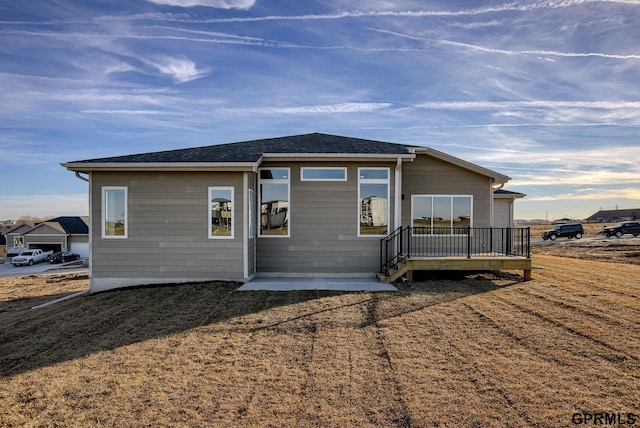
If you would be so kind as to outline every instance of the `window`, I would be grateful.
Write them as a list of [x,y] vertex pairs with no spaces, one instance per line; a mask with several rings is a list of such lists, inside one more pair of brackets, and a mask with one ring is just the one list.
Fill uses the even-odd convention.
[[17,236],[13,237],[13,247],[24,247],[24,237],[22,236]]
[[322,168],[316,167],[301,167],[301,181],[347,181],[347,175],[346,168],[342,167],[326,167]]
[[255,209],[254,190],[250,188],[248,190],[248,228],[249,226],[248,235],[249,239],[254,239],[254,221]]
[[472,196],[460,195],[412,195],[412,218],[413,234],[456,234],[460,233],[455,229],[471,227],[472,211]]
[[209,187],[209,203],[210,201],[209,212],[210,217],[209,226],[209,239],[234,239],[233,218],[234,189],[231,187]]
[[260,169],[259,174],[260,202],[260,236],[289,237],[289,197],[290,191],[289,182],[290,172],[289,168],[272,168],[268,169]]
[[127,187],[102,187],[102,238],[119,238],[123,239],[127,238],[128,234],[127,191]]
[[358,213],[359,223],[358,236],[379,236],[388,234],[389,214],[389,168],[358,168],[358,198],[359,202],[358,207]]

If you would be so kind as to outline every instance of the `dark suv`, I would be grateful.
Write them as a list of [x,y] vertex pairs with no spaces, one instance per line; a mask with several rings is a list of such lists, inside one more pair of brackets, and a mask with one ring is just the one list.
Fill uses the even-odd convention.
[[542,232],[542,238],[545,240],[551,239],[553,242],[559,237],[563,237],[580,239],[584,234],[584,230],[582,224],[577,223],[575,224],[563,224],[555,225],[553,229]]
[[631,221],[627,222],[622,222],[618,223],[613,226],[609,227],[604,226],[602,233],[608,237],[615,236],[618,238],[625,234],[631,234],[636,237],[640,235],[640,222],[636,221]]

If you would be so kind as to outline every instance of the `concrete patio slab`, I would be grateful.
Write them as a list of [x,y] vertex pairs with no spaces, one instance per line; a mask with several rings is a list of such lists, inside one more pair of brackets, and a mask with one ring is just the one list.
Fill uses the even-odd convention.
[[391,284],[379,282],[375,277],[310,277],[284,277],[280,278],[266,277],[258,277],[242,285],[237,291],[277,291],[322,290],[356,292],[362,291],[369,292],[379,292],[398,291],[398,289]]

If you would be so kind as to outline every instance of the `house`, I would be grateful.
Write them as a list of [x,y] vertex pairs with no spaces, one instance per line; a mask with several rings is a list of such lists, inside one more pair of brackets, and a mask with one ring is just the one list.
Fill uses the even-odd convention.
[[89,257],[89,218],[76,216],[64,216],[55,218],[35,224],[22,224],[11,229],[7,234],[7,238],[13,247],[7,250],[8,256],[12,256],[16,255],[24,249],[35,248],[41,249],[47,251],[70,251],[78,254],[82,257]]
[[16,225],[12,228],[7,231],[6,235],[6,256],[10,258],[17,255],[25,249],[30,247],[25,247],[23,234],[32,228],[34,224],[26,223],[21,223]]
[[585,221],[594,222],[609,222],[632,221],[640,219],[640,208],[638,209],[627,209],[605,210],[601,210],[588,217]]
[[[481,235],[475,228],[492,228],[497,219],[495,190],[509,180],[507,176],[429,148],[315,133],[184,149],[69,162],[62,165],[89,183],[90,211],[91,292],[127,286],[214,280],[248,281],[257,276],[372,276],[381,271],[383,240],[404,225],[411,235],[410,241],[461,235],[474,228],[474,241]],[[499,223],[505,226],[514,216],[503,212],[512,209],[514,196],[504,198],[508,203],[500,206]],[[491,243],[516,242],[509,235],[508,239],[491,237]],[[531,268],[529,259],[517,265],[518,269]],[[490,251],[488,244],[483,243],[484,252]]]
[[4,258],[6,255],[6,238],[4,234],[0,233],[0,258],[4,259]]

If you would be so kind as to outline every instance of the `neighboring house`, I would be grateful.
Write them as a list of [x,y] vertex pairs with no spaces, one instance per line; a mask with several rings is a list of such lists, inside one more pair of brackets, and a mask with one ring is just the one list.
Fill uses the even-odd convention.
[[0,258],[4,258],[6,255],[6,238],[4,234],[0,234]]
[[[410,241],[428,241],[434,238],[468,236],[464,242],[479,241],[481,234],[474,228],[492,228],[498,216],[500,225],[511,225],[513,200],[519,196],[499,197],[494,191],[509,180],[507,176],[429,148],[315,133],[310,134],[176,150],[70,162],[62,165],[89,182],[91,234],[91,292],[135,285],[215,280],[249,281],[255,276],[344,276],[371,275],[381,271],[383,239],[404,225],[403,233],[410,233]],[[489,269],[499,267],[531,270],[530,258],[517,265],[482,265]],[[503,240],[512,246],[515,240],[510,236],[490,241],[492,247]],[[486,241],[482,243],[485,252],[493,251]],[[495,208],[495,199],[500,200],[498,213]],[[505,252],[511,257],[515,254],[511,248]]]
[[26,248],[24,242],[24,238],[23,234],[32,228],[34,224],[25,223],[21,223],[8,230],[6,234],[6,256],[11,257],[16,256]]
[[586,219],[586,221],[593,222],[608,222],[631,221],[638,220],[640,217],[640,208],[636,209],[629,209],[607,210],[601,210],[592,215]]
[[89,257],[89,217],[65,216],[55,218],[33,225],[21,225],[9,231],[7,235],[8,240],[13,244],[12,255],[16,255],[21,249],[39,248],[48,251],[70,251],[78,254],[82,257]]

